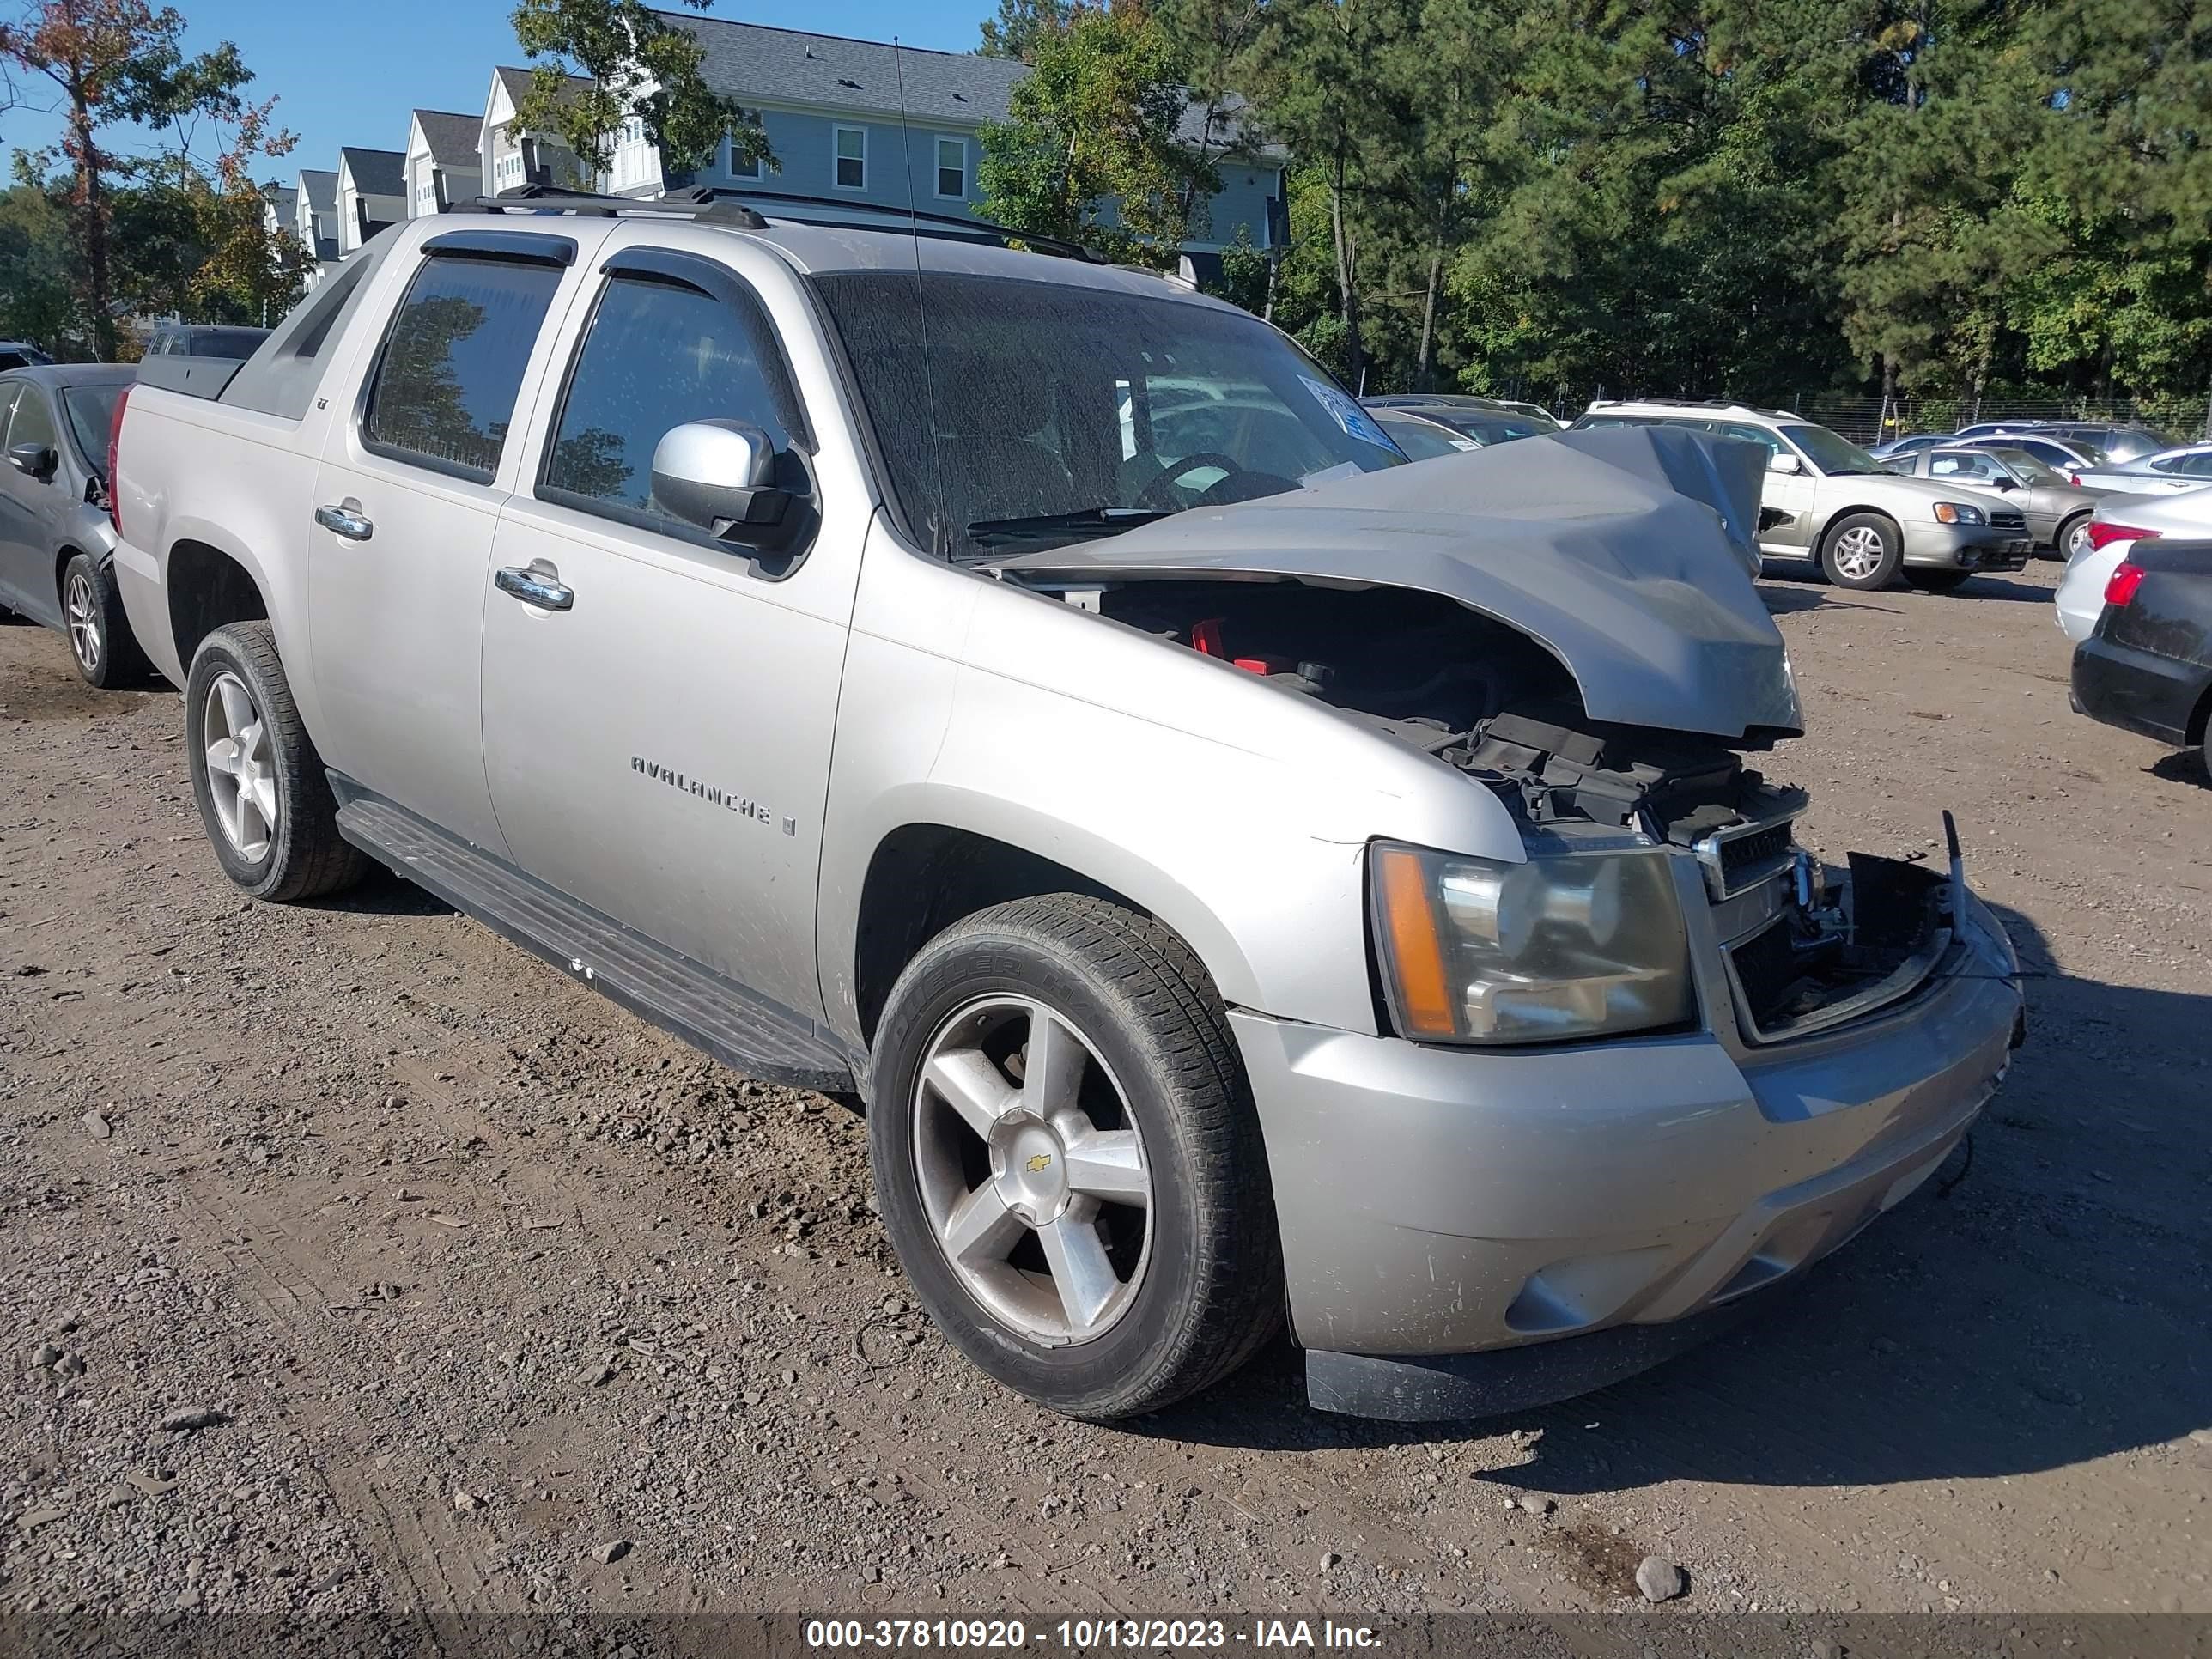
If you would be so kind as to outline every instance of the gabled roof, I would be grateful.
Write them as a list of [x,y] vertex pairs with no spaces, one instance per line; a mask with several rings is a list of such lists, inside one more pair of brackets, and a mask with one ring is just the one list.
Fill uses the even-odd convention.
[[[507,95],[510,104],[517,104],[531,88],[534,72],[531,69],[500,66],[495,69],[495,82]],[[586,77],[563,74],[564,92],[573,93],[589,88],[593,83]]]
[[405,156],[404,152],[344,146],[341,150],[342,171],[350,175],[355,191],[360,195],[404,196],[405,192],[404,174]]
[[419,109],[413,112],[413,125],[421,134],[434,163],[441,167],[477,167],[481,165],[478,148],[482,126],[482,116]]
[[312,210],[326,212],[335,210],[339,175],[334,171],[302,169],[298,175],[299,187],[306,191]]

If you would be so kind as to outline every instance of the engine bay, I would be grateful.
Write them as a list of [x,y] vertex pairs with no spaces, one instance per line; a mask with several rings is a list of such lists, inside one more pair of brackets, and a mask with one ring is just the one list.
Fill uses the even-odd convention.
[[1952,883],[1923,863],[1851,853],[1847,871],[1828,872],[1795,841],[1794,821],[1808,803],[1803,791],[1770,783],[1743,757],[1772,746],[1767,737],[1731,744],[1712,735],[1592,721],[1569,671],[1534,639],[1443,596],[1407,589],[1320,587],[1292,583],[1184,580],[1104,586],[1079,600],[1118,620],[1365,720],[1395,738],[1456,768],[1497,794],[1531,829],[1578,823],[1629,830],[1694,855],[1704,871],[1741,1027],[1753,1042],[1773,1042],[1826,1027],[1905,995],[1924,980],[1951,941]]

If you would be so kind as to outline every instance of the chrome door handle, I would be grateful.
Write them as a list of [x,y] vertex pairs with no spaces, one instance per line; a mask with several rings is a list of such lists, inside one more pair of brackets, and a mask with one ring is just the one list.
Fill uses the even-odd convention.
[[344,506],[322,505],[314,509],[314,519],[318,525],[346,539],[362,542],[369,540],[373,534],[373,522],[356,508]]
[[505,567],[495,572],[495,585],[500,590],[531,605],[548,611],[566,611],[572,608],[575,599],[573,589],[557,580],[557,574],[542,562],[529,568]]

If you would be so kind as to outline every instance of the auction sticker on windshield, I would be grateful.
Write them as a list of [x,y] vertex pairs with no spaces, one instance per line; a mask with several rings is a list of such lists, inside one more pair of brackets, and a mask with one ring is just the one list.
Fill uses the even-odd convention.
[[1345,433],[1359,440],[1395,452],[1398,447],[1358,404],[1339,390],[1311,377],[1300,375],[1301,381]]

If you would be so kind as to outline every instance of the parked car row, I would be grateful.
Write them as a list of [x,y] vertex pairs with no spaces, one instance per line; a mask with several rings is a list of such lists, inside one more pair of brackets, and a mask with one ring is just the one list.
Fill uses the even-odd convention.
[[2055,601],[2058,624],[2075,647],[2070,681],[2074,707],[2100,720],[2183,749],[2203,746],[2212,719],[2212,488],[2165,496],[2122,495],[2106,501],[2089,529],[2090,549],[2071,561]]
[[[94,686],[107,688],[143,678],[149,667],[133,635],[113,575],[114,535],[106,495],[110,434],[123,391],[137,378],[135,366],[90,364],[57,365],[33,347],[0,341],[0,451],[8,464],[0,472],[0,609],[66,634],[78,672]],[[148,347],[148,356],[195,357],[234,364],[251,356],[270,334],[268,329],[169,324],[159,327]]]
[[106,453],[115,572],[139,642],[184,695],[185,758],[216,866],[243,893],[280,902],[336,891],[380,862],[744,1072],[865,1099],[878,1209],[922,1305],[980,1369],[1060,1411],[1101,1419],[1152,1410],[1233,1371],[1286,1319],[1318,1406],[1414,1420],[1521,1408],[1640,1370],[1842,1245],[1934,1174],[1999,1084],[2022,1027],[2015,958],[1960,870],[1858,854],[1826,872],[1793,840],[1804,793],[1773,781],[1803,720],[1784,642],[1752,581],[1763,475],[1850,509],[1862,480],[1950,559],[2018,560],[2027,538],[1937,483],[1884,475],[1834,438],[1759,415],[1771,459],[1662,416],[1409,462],[1389,423],[1476,419],[1455,404],[1370,411],[1258,319],[1152,275],[976,242],[738,210],[706,193],[687,206],[558,198],[413,220],[373,240],[234,373],[163,354],[127,392]]
[[1760,553],[1779,558],[1814,561],[1832,583],[1852,589],[1881,589],[1899,580],[1932,592],[1952,592],[1974,574],[2024,568],[2036,543],[2023,507],[1958,482],[1902,477],[1853,442],[1793,414],[1734,403],[1650,399],[1595,404],[1573,424],[1576,430],[1640,426],[1684,428],[1757,445],[1765,453],[1765,482],[1758,515],[1757,544]]

